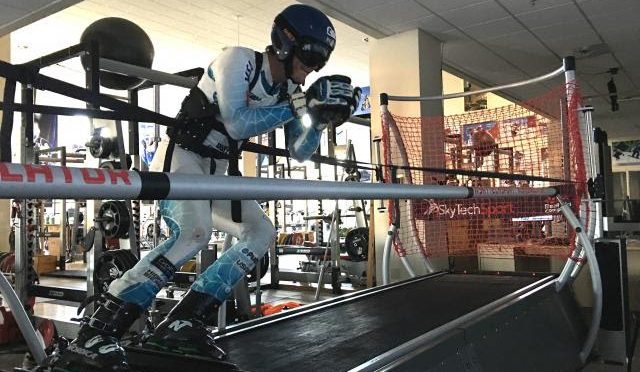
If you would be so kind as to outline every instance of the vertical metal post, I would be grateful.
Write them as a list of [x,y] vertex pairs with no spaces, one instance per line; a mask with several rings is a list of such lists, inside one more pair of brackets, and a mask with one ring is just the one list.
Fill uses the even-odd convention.
[[2,113],[2,122],[0,128],[0,161],[5,162],[12,162],[12,154],[11,141],[13,129],[13,124],[14,116],[13,107],[15,96],[16,80],[6,79],[5,82],[3,98],[3,103],[4,107]]
[[[154,96],[154,110],[156,113],[160,113],[161,109],[160,108],[161,103],[160,96],[160,86],[158,85],[154,85],[153,98]],[[161,139],[160,130],[160,126],[156,123],[154,123],[154,136],[153,140],[154,142],[154,146],[158,145]]]
[[560,100],[560,130],[562,134],[563,157],[562,172],[564,180],[570,180],[571,178],[570,171],[571,173],[570,160],[570,151],[568,129],[567,121],[568,115],[567,116],[568,108],[566,99],[562,98]]
[[594,130],[592,122],[592,118],[593,106],[586,106],[578,109],[579,112],[582,113],[583,117],[581,128],[581,132],[584,131],[583,135],[583,139],[586,140],[587,157],[586,161],[587,178],[594,181],[599,173],[598,150],[595,146],[594,139]]
[[[379,183],[384,183],[383,169],[382,164],[381,148],[381,144],[382,138],[380,137],[374,137],[373,141],[375,149],[375,153],[376,159],[375,158],[376,167],[375,171],[376,175],[376,178]],[[378,210],[383,211],[386,209],[383,198],[378,201]],[[373,213],[373,205],[371,209]]]
[[[153,247],[156,248],[159,242],[159,238],[160,228],[162,224],[162,220],[159,209],[158,201],[154,199],[153,204]],[[153,90],[154,106],[154,110],[156,113],[160,113],[160,107],[161,103],[160,96],[160,85],[154,85]],[[154,139],[153,137],[154,146],[158,145],[161,139],[160,132],[160,126],[156,123],[154,123]],[[145,168],[147,165],[142,162]]]
[[[317,246],[324,246],[324,222],[321,218],[315,222],[316,230],[315,238]],[[322,181],[322,164],[319,162],[315,162],[315,168],[317,171],[317,180]],[[321,216],[324,214],[323,206],[323,202],[320,198],[317,201],[317,208],[316,215]],[[316,155],[321,155],[321,151],[320,146],[316,149]]]
[[[131,200],[128,204],[130,209],[131,215],[130,236],[129,241],[134,244],[130,248],[136,257],[140,258],[140,231],[141,227],[140,204],[140,200]],[[139,142],[140,144],[139,127],[139,122],[130,120],[128,123],[128,153],[132,161],[132,166],[136,169],[142,169],[142,163],[140,155]],[[139,100],[138,89],[128,90],[128,100],[131,105],[138,106]],[[126,162],[122,164],[122,169],[127,169]],[[126,155],[124,157],[126,160]]]
[[[262,164],[265,157],[265,155],[263,154],[258,153],[257,155],[256,153],[256,177],[262,177]],[[258,145],[262,145],[264,141],[264,134],[257,136],[257,143]]]
[[599,267],[593,246],[590,238],[586,233],[579,219],[573,213],[570,207],[558,198],[561,205],[560,209],[570,225],[575,231],[578,239],[581,243],[584,249],[585,255],[589,262],[589,267],[591,276],[593,299],[593,309],[591,322],[587,336],[581,352],[580,353],[580,358],[583,363],[587,360],[595,343],[598,333],[602,312],[603,299],[602,284]]
[[[334,221],[332,221],[331,229],[336,232],[330,234],[329,242],[331,249],[331,268],[332,290],[333,294],[342,294],[340,279],[341,274],[340,261],[339,237],[340,217],[339,200],[335,199],[334,216]],[[327,156],[335,159],[336,135],[336,129],[334,125],[329,125],[327,128]],[[337,165],[333,165],[334,175],[334,181],[338,182],[338,176]]]
[[[58,262],[65,262],[61,258],[61,256],[64,256],[66,261],[66,250],[69,238],[67,231],[68,221],[67,208],[67,204],[66,199],[61,199],[62,208],[61,221],[60,226],[61,230],[61,244],[63,252],[60,252],[60,256],[58,258]],[[61,160],[61,166],[66,168],[66,147],[60,148]]]
[[[276,248],[278,237],[276,234],[276,240],[270,249],[271,285],[272,288],[279,288],[279,259]],[[277,171],[276,164],[276,159],[275,155],[268,155],[267,178],[275,177]],[[277,205],[277,200],[271,200],[267,202],[269,207],[269,214],[277,230],[278,228],[278,220],[276,207]],[[276,147],[276,131],[272,131],[267,134],[267,143],[268,147],[272,148]]]
[[[68,253],[71,257],[67,257],[67,261],[73,261],[74,258],[75,248],[77,240],[77,232],[80,226],[79,217],[80,212],[79,207],[80,209],[80,203],[78,199],[74,199],[74,221],[73,225],[71,229],[71,233],[70,240],[71,240],[69,252]],[[60,263],[62,265],[64,264]]]
[[[141,169],[140,153],[139,148],[139,123],[136,121],[128,121],[128,152],[132,158],[132,166],[137,169]],[[139,102],[138,89],[128,90],[128,100],[131,105],[138,106]]]
[[[122,123],[120,120],[116,120],[115,123],[117,134],[117,141],[120,161],[122,169],[127,169],[126,154],[125,150],[123,134]],[[140,259],[140,254],[138,244],[136,230],[132,222],[129,226],[129,248],[136,258]],[[133,212],[130,199],[125,202],[129,214],[133,219]]]
[[[25,199],[22,204],[22,214],[20,220],[19,226],[16,226],[15,234],[16,238],[16,247],[14,271],[15,271],[15,284],[18,297],[23,304],[27,304],[28,290],[35,280],[35,278],[30,278],[30,274],[33,269],[33,255],[34,243],[32,235],[29,229],[32,219],[28,215],[31,209],[29,205],[33,200]],[[32,164],[34,160],[33,125],[33,112],[24,112],[21,116],[22,120],[19,153],[20,164]],[[29,108],[33,105],[34,101],[33,90],[31,86],[23,86],[21,90],[21,98],[22,104]],[[12,112],[9,116],[13,118]],[[11,150],[9,147],[9,157]]]
[[[96,284],[93,280],[93,275],[98,257],[102,254],[103,246],[103,236],[99,229],[95,229],[94,247],[86,252],[87,282],[87,297],[94,296],[97,292]],[[91,42],[87,52],[89,59],[89,67],[85,72],[85,85],[88,90],[96,96],[100,93],[99,66],[99,46],[97,42]],[[97,213],[99,202],[94,200],[87,200],[87,213],[86,218],[89,224],[93,221]],[[85,314],[92,314],[95,308],[93,303],[89,303],[85,308]],[[87,108],[99,109],[101,107],[94,101],[87,103]],[[93,120],[90,120],[89,136],[93,135],[95,127]],[[94,160],[95,166],[97,168],[97,160]]]

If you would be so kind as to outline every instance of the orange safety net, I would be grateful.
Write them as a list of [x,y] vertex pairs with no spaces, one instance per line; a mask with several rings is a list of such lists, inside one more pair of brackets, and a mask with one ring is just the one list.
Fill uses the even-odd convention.
[[[418,185],[435,184],[459,186],[520,187],[561,187],[561,198],[571,203],[576,212],[585,191],[585,168],[578,113],[579,93],[575,86],[562,85],[541,96],[516,104],[441,117],[399,117],[388,112],[382,114],[383,144],[386,182],[390,182],[392,168],[396,168],[397,182]],[[517,266],[520,257],[567,257],[571,251],[574,238],[570,228],[559,210],[557,198],[527,197],[526,198],[399,200],[400,228],[393,245],[398,255],[422,254],[426,257],[448,256],[453,257],[467,257],[472,269],[482,268],[483,260],[503,258]],[[393,221],[395,201],[389,202],[389,220]]]

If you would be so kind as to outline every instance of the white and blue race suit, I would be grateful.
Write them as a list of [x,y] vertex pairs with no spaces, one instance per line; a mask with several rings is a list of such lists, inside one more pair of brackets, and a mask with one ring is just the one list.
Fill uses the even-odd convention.
[[[233,222],[231,214],[231,202],[227,200],[160,200],[160,211],[171,232],[171,237],[146,255],[139,263],[110,285],[109,292],[122,300],[147,308],[157,293],[171,278],[174,272],[199,251],[206,248],[213,228],[236,237],[238,242],[221,255],[192,285],[193,290],[211,295],[221,302],[225,301],[238,281],[249,272],[275,241],[275,228],[256,201],[242,200],[241,205],[242,223]],[[256,72],[256,51],[240,47],[232,47],[224,50],[209,66],[197,86],[205,95],[210,102],[219,107],[219,118],[230,137],[238,141],[269,132],[284,125],[291,143],[296,143],[297,148],[289,148],[291,156],[299,160],[308,159],[318,147],[321,132],[305,130],[298,119],[294,118],[287,99],[282,102],[282,92],[292,93],[299,87],[288,79],[286,89],[273,81],[267,56],[264,52],[261,67]],[[215,174],[224,174],[228,167],[228,159],[209,159],[175,145],[171,160],[171,172],[195,174],[210,174],[210,161],[216,161]],[[229,141],[227,135],[211,129],[203,144],[222,151],[228,149]],[[154,171],[162,171],[168,142],[165,137],[159,145],[150,169]],[[255,74],[260,74],[252,87]]]

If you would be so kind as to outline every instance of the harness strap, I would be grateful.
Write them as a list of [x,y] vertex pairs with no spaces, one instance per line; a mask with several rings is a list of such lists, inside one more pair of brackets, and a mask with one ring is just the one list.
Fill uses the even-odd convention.
[[[239,169],[239,161],[241,148],[248,140],[236,141],[228,133],[223,123],[217,120],[215,116],[219,113],[219,107],[210,103],[198,87],[192,89],[183,102],[178,118],[180,126],[168,132],[170,139],[168,146],[163,168],[164,173],[170,171],[173,153],[176,143],[187,150],[195,152],[201,156],[210,158],[210,174],[214,174],[216,169],[215,159],[229,159],[228,172],[229,176],[241,176]],[[203,142],[210,130],[215,130],[225,135],[229,144],[228,153],[204,145]],[[249,92],[253,89],[257,83],[261,72],[263,61],[263,53],[255,51],[255,73],[249,84]],[[232,220],[237,223],[242,222],[241,213],[241,200],[231,200],[231,207]],[[281,86],[279,101],[283,98],[283,90]],[[286,85],[284,85],[284,92],[286,95]]]
[[249,85],[249,91],[251,91],[255,86],[258,80],[259,79],[263,61],[263,56],[261,52],[255,51],[255,73]]
[[168,144],[165,156],[163,167],[163,172],[170,172],[172,159],[173,154],[175,146],[175,140],[172,138],[170,138]]
[[[240,176],[242,175],[239,169],[239,164],[240,150],[237,141],[229,138],[229,142],[230,147],[229,152],[229,159],[228,174],[231,176]],[[241,200],[231,200],[231,213],[232,221],[238,223],[242,223]]]

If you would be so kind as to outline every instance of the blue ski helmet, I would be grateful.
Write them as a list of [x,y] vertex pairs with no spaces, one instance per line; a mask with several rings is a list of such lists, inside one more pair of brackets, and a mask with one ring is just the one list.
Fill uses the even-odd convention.
[[335,46],[336,40],[335,30],[331,22],[326,15],[317,9],[307,5],[296,4],[287,7],[281,13],[276,16],[271,33],[272,46],[280,60],[290,63],[292,56],[297,56],[304,65],[315,68],[316,71],[320,70],[326,63]]

